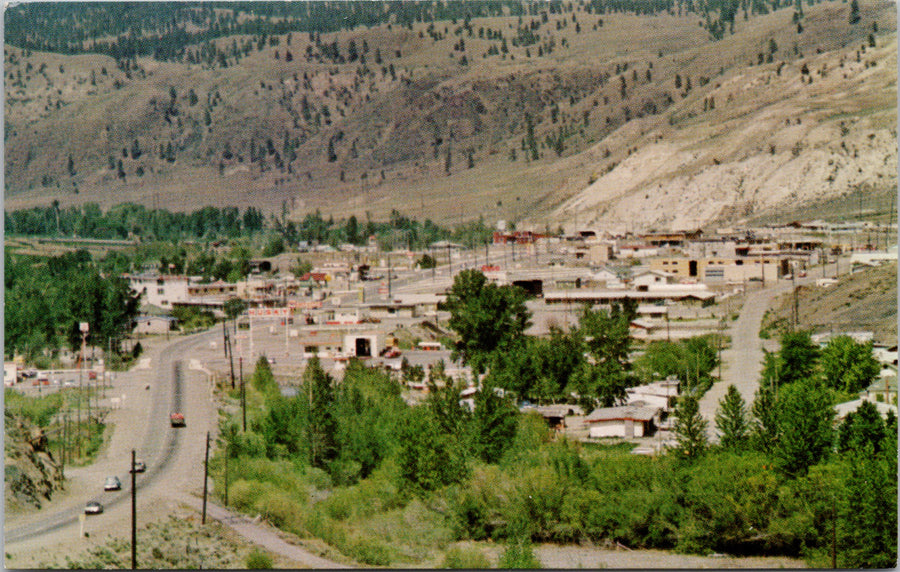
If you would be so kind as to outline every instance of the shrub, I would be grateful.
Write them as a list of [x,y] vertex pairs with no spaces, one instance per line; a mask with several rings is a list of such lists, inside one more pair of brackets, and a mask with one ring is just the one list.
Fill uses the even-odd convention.
[[449,498],[454,534],[458,539],[469,538],[480,541],[504,532],[508,522],[506,515],[510,509],[510,482],[497,466],[483,465],[475,468],[472,478],[450,490]]
[[391,551],[387,546],[377,540],[365,537],[357,537],[352,540],[346,552],[357,561],[374,566],[388,566],[391,562]]
[[490,567],[490,563],[481,550],[473,547],[465,547],[453,546],[445,554],[444,560],[441,567],[451,569],[485,569]]
[[272,558],[267,553],[255,548],[247,555],[245,562],[247,569],[253,570],[264,569],[271,569],[273,566]]
[[507,569],[538,569],[542,568],[541,562],[535,557],[531,548],[531,544],[526,540],[514,541],[509,544],[498,562],[498,568]]
[[230,483],[229,490],[229,499],[231,504],[240,509],[248,509],[254,502],[259,493],[258,483],[245,480],[238,480]]

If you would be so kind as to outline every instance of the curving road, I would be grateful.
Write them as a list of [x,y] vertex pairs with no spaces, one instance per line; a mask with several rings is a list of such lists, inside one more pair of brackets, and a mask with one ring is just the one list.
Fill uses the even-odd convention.
[[[136,475],[139,525],[186,505],[200,511],[202,506],[203,468],[206,431],[214,438],[217,416],[206,374],[192,367],[197,350],[219,339],[219,329],[209,330],[149,349],[139,364],[129,372],[119,374],[109,397],[118,397],[123,406],[112,411],[106,420],[114,429],[107,450],[90,466],[66,469],[67,489],[43,510],[24,516],[14,516],[5,522],[4,536],[5,552],[15,557],[6,564],[14,566],[19,555],[30,555],[35,559],[59,549],[75,552],[100,542],[108,535],[129,539],[131,476],[129,472],[132,448],[147,465],[146,473]],[[209,518],[220,521],[248,540],[281,555],[300,566],[322,568],[348,568],[348,564],[339,564],[322,558],[286,541],[269,527],[228,511],[210,502],[207,508]],[[86,501],[98,498],[103,504],[106,512],[85,518],[84,530],[90,537],[81,539],[79,517]],[[102,492],[104,477],[117,475],[124,485],[120,492]],[[186,428],[170,428],[169,416],[172,411],[185,412]]]
[[[106,419],[113,431],[108,448],[91,466],[66,468],[67,492],[42,511],[23,517],[12,516],[5,522],[4,537],[7,552],[58,538],[76,538],[80,515],[87,500],[98,499],[107,511],[102,515],[87,517],[85,530],[102,530],[121,520],[124,512],[130,519],[130,450],[135,449],[138,457],[147,463],[147,472],[137,475],[138,499],[145,502],[157,496],[158,485],[176,482],[183,487],[202,486],[202,457],[197,458],[197,446],[192,442],[203,440],[214,419],[213,410],[205,377],[187,369],[184,361],[193,349],[213,338],[214,333],[210,332],[187,337],[150,351],[131,372],[119,374],[114,386],[107,393],[120,399],[121,407],[112,411]],[[170,411],[180,411],[187,413],[188,427],[181,429],[170,428],[168,418]],[[104,477],[117,475],[123,483],[123,490],[115,492],[102,492]],[[201,476],[192,483],[192,477],[197,475],[198,462]]]

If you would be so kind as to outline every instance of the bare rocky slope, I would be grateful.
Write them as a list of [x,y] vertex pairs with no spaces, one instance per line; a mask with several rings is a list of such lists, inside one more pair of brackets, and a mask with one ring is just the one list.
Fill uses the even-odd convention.
[[[384,218],[392,209],[450,224],[476,218],[513,220],[532,227],[593,225],[603,228],[686,227],[733,221],[853,194],[882,197],[896,189],[896,4],[886,1],[861,2],[859,23],[848,24],[849,4],[828,1],[805,8],[798,28],[791,7],[736,20],[735,31],[714,42],[695,14],[588,13],[584,3],[566,3],[563,13],[541,16],[473,18],[468,29],[460,22],[414,23],[411,28],[383,25],[324,34],[315,42],[305,34],[282,35],[221,65],[136,58],[126,62],[97,54],[65,55],[5,47],[6,208],[96,202],[105,207],[126,201],[187,211],[207,204],[253,206],[298,218],[317,208],[327,215]],[[326,47],[335,43],[346,54],[351,39],[368,60],[337,63],[323,56]],[[498,40],[491,31],[513,39],[520,27],[535,30],[539,41],[526,45]],[[214,41],[226,54],[246,43],[247,37],[225,37]]]
[[63,488],[64,479],[62,469],[49,451],[47,439],[39,427],[6,411],[5,416],[5,438],[4,442],[5,456],[4,464],[5,478],[5,505],[7,510],[14,510],[29,507],[39,508],[53,497],[54,492]]

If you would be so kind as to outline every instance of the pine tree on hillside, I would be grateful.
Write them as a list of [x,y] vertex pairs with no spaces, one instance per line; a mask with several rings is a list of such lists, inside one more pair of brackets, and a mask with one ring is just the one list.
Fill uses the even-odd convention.
[[706,450],[708,443],[708,437],[706,432],[708,423],[700,414],[698,400],[690,395],[680,396],[675,412],[675,419],[674,430],[678,445],[675,451],[681,456],[688,459],[696,459]]
[[719,408],[715,417],[716,428],[721,435],[720,443],[723,448],[737,450],[743,449],[747,443],[749,428],[746,405],[740,393],[734,385],[729,385],[726,395],[719,403]]

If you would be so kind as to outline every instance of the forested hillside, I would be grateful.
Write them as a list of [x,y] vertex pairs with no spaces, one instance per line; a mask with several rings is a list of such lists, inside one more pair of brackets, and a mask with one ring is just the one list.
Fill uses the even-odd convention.
[[[895,10],[888,2],[842,3],[619,1],[561,2],[120,3],[28,3],[6,11],[6,208],[97,202],[104,208],[127,201],[177,210],[194,210],[206,204],[253,206],[297,220],[318,208],[328,215],[387,218],[392,209],[443,223],[485,218],[564,223],[622,217],[615,200],[660,202],[668,193],[690,190],[689,210],[706,221],[742,217],[792,200],[779,190],[772,200],[743,197],[735,171],[747,171],[745,187],[765,192],[752,167],[769,156],[761,171],[787,168],[792,173],[820,160],[823,137],[840,123],[844,146],[839,166],[849,179],[817,168],[807,179],[835,195],[857,187],[884,194],[896,180],[895,124],[890,86],[896,79]],[[743,133],[763,117],[780,126],[728,144],[723,154],[709,125],[728,124],[727,133]],[[728,188],[717,188],[691,178],[713,167],[731,168]],[[679,223],[642,205],[635,224]],[[798,93],[820,102],[791,105]],[[631,179],[626,197],[611,191]],[[837,93],[823,99],[815,89]]]

